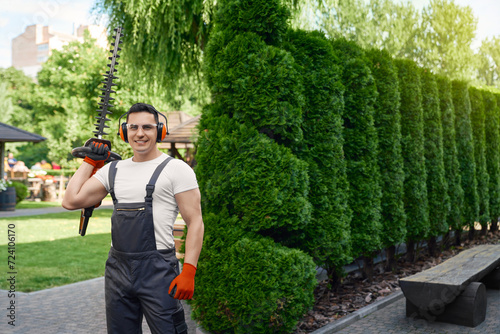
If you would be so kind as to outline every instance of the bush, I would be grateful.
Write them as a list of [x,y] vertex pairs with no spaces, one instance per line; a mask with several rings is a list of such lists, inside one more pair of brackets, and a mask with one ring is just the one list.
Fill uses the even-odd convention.
[[374,123],[377,133],[379,146],[378,163],[381,174],[381,187],[382,191],[381,210],[381,222],[382,228],[381,239],[383,247],[389,247],[403,242],[406,234],[406,217],[403,200],[404,190],[404,175],[401,142],[401,122],[399,84],[396,68],[389,53],[374,49],[367,52],[367,57],[370,61],[370,68],[375,79],[378,95],[374,108],[375,112]]
[[346,177],[346,164],[343,154],[342,119],[343,101],[343,86],[341,82],[342,71],[334,54],[331,44],[324,35],[318,32],[290,31],[286,36],[284,46],[293,56],[300,69],[304,90],[305,105],[302,119],[303,141],[297,145],[294,151],[298,157],[308,163],[309,185],[308,197],[313,209],[310,224],[302,224],[297,240],[290,240],[288,244],[301,249],[312,256],[316,264],[326,269],[330,278],[335,282],[342,273],[343,266],[351,261],[350,252],[350,232],[349,223],[352,216],[347,204],[348,185]]
[[471,106],[471,119],[473,138],[474,152],[474,156],[476,167],[476,171],[477,189],[479,205],[479,221],[483,228],[483,231],[486,232],[487,224],[490,220],[489,213],[489,176],[487,172],[486,158],[485,154],[486,150],[485,123],[485,114],[482,91],[474,87],[469,87],[469,95]]
[[[351,230],[351,236],[352,248],[354,257],[362,255],[368,258],[372,258],[373,253],[381,248],[380,238],[381,228],[380,221],[381,201],[380,175],[377,163],[378,145],[377,135],[374,123],[374,104],[377,94],[374,79],[368,66],[369,62],[361,48],[353,42],[342,39],[332,41],[333,48],[343,69],[342,82],[345,87],[343,121],[344,152],[347,166],[346,172],[349,185],[349,206],[352,211]],[[368,272],[364,272],[368,276],[372,275]]]
[[464,196],[464,192],[461,185],[461,177],[459,167],[455,128],[455,113],[452,98],[452,94],[451,81],[443,76],[438,76],[437,81],[439,93],[439,99],[442,123],[443,135],[443,158],[445,170],[445,175],[448,186],[448,193],[450,201],[450,210],[447,215],[447,223],[455,231],[460,229],[464,226],[461,220],[461,208],[463,204]]
[[[443,135],[440,106],[439,105],[439,93],[435,77],[428,69],[421,69],[422,102],[424,123],[424,133],[425,163],[427,175],[427,188],[429,219],[429,237],[435,237],[439,236],[449,231],[449,226],[446,219],[449,209],[448,187],[445,176],[445,172],[443,158]],[[432,245],[435,245],[435,239],[432,239]]]
[[[290,333],[301,316],[309,309],[314,300],[312,292],[316,284],[314,265],[310,257],[300,251],[281,246],[270,239],[239,231],[235,229],[229,230],[220,228],[224,226],[235,226],[238,222],[237,217],[228,217],[222,213],[205,215],[204,219],[207,227],[211,226],[200,259],[196,281],[197,286],[192,305],[192,315],[208,330],[214,333]],[[220,238],[213,234],[218,230]]]
[[477,189],[476,168],[474,153],[474,147],[471,120],[471,106],[470,102],[467,82],[454,80],[452,83],[452,95],[455,114],[455,125],[457,149],[461,176],[462,188],[464,191],[464,200],[461,213],[462,217],[461,221],[465,225],[473,227],[479,215],[479,205]]
[[[401,103],[400,111],[401,115],[402,148],[403,156],[405,177],[404,186],[404,199],[405,211],[407,215],[407,234],[406,239],[410,242],[416,242],[426,238],[429,231],[427,188],[426,184],[427,176],[425,165],[424,146],[424,131],[421,86],[419,72],[417,65],[413,62],[408,60],[399,59],[395,61],[398,71],[398,76],[400,85]],[[409,256],[412,261],[412,252],[413,249],[409,249]]]
[[286,30],[286,13],[279,0],[224,0],[219,2],[212,36],[206,48],[204,69],[213,102],[204,107],[199,126],[200,134],[197,145],[196,172],[201,192],[205,226],[204,244],[198,265],[197,286],[194,298],[190,301],[194,317],[209,331],[219,333],[289,333],[303,314],[311,307],[314,301],[315,267],[311,257],[298,250],[284,246],[311,220],[311,205],[308,199],[309,185],[308,164],[297,157],[293,151],[302,141],[302,126],[303,89],[298,67],[290,53],[278,47],[281,31]]
[[494,93],[484,90],[483,92],[483,98],[485,109],[485,132],[487,136],[486,145],[486,156],[487,170],[489,177],[489,183],[490,213],[492,225],[492,230],[496,230],[498,226],[497,222],[500,215],[500,129],[500,117],[499,113],[500,109],[497,104],[497,100]]
[[23,200],[27,197],[28,193],[28,187],[24,184],[20,182],[13,181],[11,186],[14,187],[15,187],[16,193],[16,204],[20,203]]

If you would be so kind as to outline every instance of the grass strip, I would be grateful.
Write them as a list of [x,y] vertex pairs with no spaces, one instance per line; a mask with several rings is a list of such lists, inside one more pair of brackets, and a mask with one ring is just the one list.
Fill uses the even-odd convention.
[[[80,211],[69,211],[67,212],[16,217],[0,218],[0,245],[4,245],[8,243],[7,234],[7,227],[10,223],[15,225],[16,243],[27,243],[39,241],[50,241],[72,237],[78,237],[82,238],[78,233],[80,217]],[[87,235],[95,234],[108,233],[111,231],[111,221],[112,209],[100,209],[94,211],[89,223],[87,230]]]
[[[110,246],[111,238],[110,233],[88,235],[84,237],[80,236],[55,240],[16,244],[15,253],[15,262],[17,273],[16,277],[17,281],[16,290],[23,292],[31,292],[81,281],[103,276],[105,268],[105,263]],[[5,280],[0,280],[0,289],[7,289],[9,283]],[[7,245],[1,245],[0,254],[4,254],[7,259]]]

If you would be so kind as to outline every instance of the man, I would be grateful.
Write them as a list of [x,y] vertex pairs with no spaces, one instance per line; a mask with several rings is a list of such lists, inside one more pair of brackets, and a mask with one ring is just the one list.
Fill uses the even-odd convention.
[[[170,157],[158,150],[156,143],[164,138],[164,126],[159,121],[159,114],[153,106],[141,102],[132,106],[127,114],[127,121],[120,126],[122,138],[129,143],[134,153],[133,158],[108,164],[100,169],[110,154],[107,146],[93,142],[90,146],[92,150],[69,182],[63,201],[63,207],[70,210],[95,206],[110,192],[115,206],[112,218],[112,245],[106,265],[105,284],[106,313],[108,333],[140,333],[143,313],[152,332],[179,334],[187,332],[180,299],[192,299],[194,288],[194,278],[203,240],[204,228],[201,212],[200,194],[194,172],[185,162]],[[188,228],[185,243],[185,253],[183,269],[180,275],[174,247],[173,225],[179,211]]]

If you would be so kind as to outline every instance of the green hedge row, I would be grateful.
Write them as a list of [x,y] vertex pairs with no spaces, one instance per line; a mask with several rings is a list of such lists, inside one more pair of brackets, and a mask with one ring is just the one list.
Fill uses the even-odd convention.
[[326,269],[332,287],[340,283],[344,266],[360,256],[364,261],[364,273],[370,280],[372,257],[387,248],[388,268],[393,267],[395,245],[407,242],[410,259],[415,255],[415,245],[424,240],[434,244],[437,236],[480,222],[486,227],[491,220],[493,230],[500,213],[500,93],[469,87],[468,83],[436,76],[408,60],[392,59],[386,51],[364,50],[346,39],[329,39],[319,32],[294,31],[288,28],[289,12],[280,0],[220,0],[213,20],[214,28],[204,54],[204,73],[213,99],[204,109],[199,125],[196,171],[201,191],[205,228],[205,238],[197,272],[195,297],[190,301],[194,318],[211,333],[290,333],[304,313],[313,306],[317,266]]

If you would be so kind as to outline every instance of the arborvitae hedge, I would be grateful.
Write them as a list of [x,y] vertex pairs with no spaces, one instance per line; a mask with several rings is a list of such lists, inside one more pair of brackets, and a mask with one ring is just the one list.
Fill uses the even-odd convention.
[[399,84],[396,68],[388,52],[374,49],[366,52],[366,56],[371,60],[370,68],[375,79],[378,95],[374,107],[374,122],[377,132],[379,146],[378,163],[381,175],[381,187],[382,191],[381,208],[381,223],[382,227],[381,240],[384,247],[394,246],[404,241],[406,233],[406,215],[404,210],[403,195],[404,175],[401,145],[401,125]]
[[500,119],[499,108],[496,97],[491,91],[483,90],[482,92],[485,114],[486,156],[487,171],[489,176],[489,185],[488,189],[489,193],[489,205],[491,221],[492,224],[491,229],[496,231],[498,219],[500,216]]
[[350,211],[347,205],[348,188],[343,151],[342,125],[343,95],[344,88],[340,80],[342,72],[338,65],[330,42],[320,32],[290,31],[286,37],[285,47],[290,51],[300,68],[304,90],[305,103],[302,122],[303,140],[295,151],[297,156],[308,163],[309,185],[309,193],[308,198],[313,207],[311,223],[300,229],[300,238],[293,241],[297,248],[302,249],[312,256],[317,264],[328,270],[330,278],[335,279],[343,269],[342,267],[350,261]]
[[378,148],[376,131],[373,118],[375,101],[377,93],[373,77],[368,66],[369,62],[361,48],[353,42],[342,39],[333,40],[333,47],[343,68],[342,81],[345,87],[343,121],[344,152],[347,164],[347,176],[349,184],[349,206],[353,213],[351,224],[351,241],[354,256],[363,255],[371,259],[371,253],[381,248],[380,237],[381,230],[380,219],[380,200],[381,196],[380,181],[380,176],[377,164],[377,156]]
[[464,198],[464,192],[461,185],[461,177],[459,169],[458,153],[456,144],[455,123],[455,113],[452,98],[451,81],[443,76],[437,76],[437,83],[439,94],[440,107],[443,133],[443,158],[445,170],[445,174],[448,186],[448,193],[450,201],[450,209],[447,216],[447,223],[454,231],[462,229],[463,225],[461,218],[461,209]]
[[471,120],[473,133],[474,153],[476,168],[477,189],[479,204],[479,221],[483,227],[483,231],[486,231],[486,226],[490,219],[489,214],[489,194],[488,190],[489,184],[489,176],[487,172],[486,160],[485,153],[486,149],[485,138],[485,117],[483,100],[481,91],[474,87],[469,87],[469,94],[471,106]]
[[395,63],[398,69],[398,74],[401,98],[401,104],[400,108],[401,118],[402,146],[405,176],[404,189],[404,199],[405,211],[407,215],[407,241],[416,242],[425,238],[429,231],[428,207],[427,190],[426,184],[427,176],[425,165],[424,146],[424,130],[422,104],[421,86],[418,67],[415,63],[409,60],[397,59]]
[[293,57],[287,52],[265,42],[276,43],[282,39],[287,16],[279,0],[223,0],[218,2],[219,11],[216,15],[213,33],[206,49],[204,70],[212,95],[212,103],[205,107],[200,120],[196,171],[202,196],[202,206],[206,228],[204,245],[200,258],[196,280],[197,288],[191,303],[194,317],[209,331],[239,333],[290,333],[300,317],[312,306],[316,271],[312,258],[301,251],[283,246],[300,229],[311,222],[311,205],[308,200],[309,180],[306,163],[295,156],[290,147],[296,147],[302,141],[302,81]]
[[446,219],[449,211],[448,187],[445,176],[445,171],[443,159],[443,134],[439,101],[439,94],[435,77],[428,69],[421,69],[422,98],[422,104],[424,120],[424,132],[425,142],[424,146],[427,177],[427,193],[428,197],[430,237],[436,237],[445,233],[450,229]]
[[473,139],[471,121],[470,117],[471,109],[467,82],[454,80],[452,83],[452,91],[453,103],[455,111],[455,126],[458,157],[460,168],[462,187],[464,191],[464,201],[462,207],[462,221],[464,225],[473,226],[478,217],[479,209],[477,189],[476,170]]

